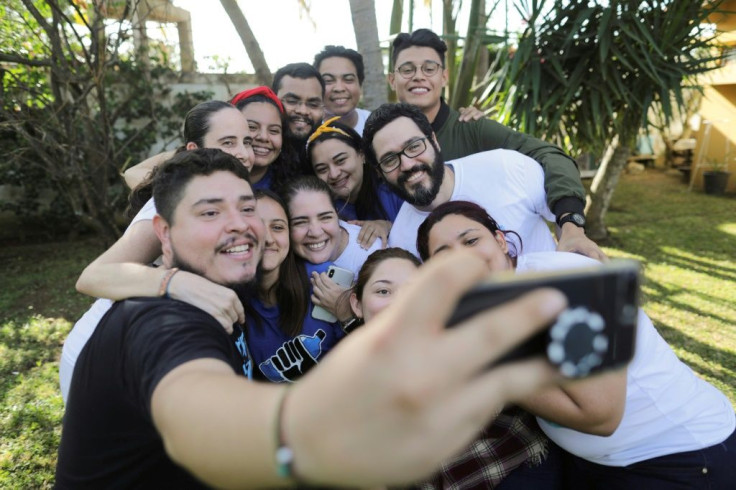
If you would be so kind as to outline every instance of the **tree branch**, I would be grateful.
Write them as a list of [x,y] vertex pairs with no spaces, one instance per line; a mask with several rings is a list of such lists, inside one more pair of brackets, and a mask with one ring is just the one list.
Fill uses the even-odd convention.
[[20,56],[13,54],[0,52],[0,62],[6,62],[15,63],[27,66],[33,66],[38,67],[51,66],[51,61],[48,59],[31,59]]

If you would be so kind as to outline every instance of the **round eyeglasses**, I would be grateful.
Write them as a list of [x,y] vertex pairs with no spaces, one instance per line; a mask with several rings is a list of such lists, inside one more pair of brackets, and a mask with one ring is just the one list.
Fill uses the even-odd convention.
[[438,62],[427,60],[419,67],[410,62],[405,63],[398,67],[395,71],[399,73],[403,78],[408,79],[412,77],[416,74],[418,68],[420,68],[423,74],[428,77],[434,76],[443,66]]

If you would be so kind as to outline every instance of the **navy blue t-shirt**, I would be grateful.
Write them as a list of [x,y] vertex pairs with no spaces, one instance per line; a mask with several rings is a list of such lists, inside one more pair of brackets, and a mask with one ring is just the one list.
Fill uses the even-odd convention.
[[249,319],[247,341],[248,349],[255,379],[265,379],[271,382],[292,382],[299,378],[320,361],[322,357],[338,343],[345,335],[339,323],[330,323],[315,319],[311,315],[313,304],[309,302],[306,316],[299,334],[294,337],[287,336],[279,326],[279,318],[280,314],[278,306],[267,306],[257,299],[252,299],[250,303],[261,319],[260,324],[256,323],[254,319]]

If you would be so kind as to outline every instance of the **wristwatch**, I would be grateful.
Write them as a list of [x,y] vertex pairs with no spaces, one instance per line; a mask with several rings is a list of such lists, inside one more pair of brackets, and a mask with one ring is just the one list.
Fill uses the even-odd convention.
[[565,223],[570,222],[577,226],[581,228],[585,226],[586,222],[584,215],[577,213],[571,213],[557,219],[557,225],[561,228]]

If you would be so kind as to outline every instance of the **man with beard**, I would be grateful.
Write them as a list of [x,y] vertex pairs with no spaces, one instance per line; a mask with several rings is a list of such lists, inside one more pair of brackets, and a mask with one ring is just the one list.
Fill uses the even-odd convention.
[[[246,350],[243,331],[237,326],[232,337],[206,312],[166,296],[170,273],[164,276],[158,298],[134,298],[114,304],[83,349],[76,364],[64,420],[56,474],[56,488],[121,488],[280,487],[301,483],[323,486],[365,487],[403,484],[420,479],[466,445],[505,403],[523,398],[555,378],[544,360],[520,362],[487,370],[486,366],[524,338],[540,330],[566,307],[563,294],[553,291],[537,291],[476,316],[449,330],[437,319],[448,318],[460,295],[484,277],[481,258],[450,252],[427,266],[403,295],[367,328],[354,332],[296,384],[289,386],[253,382],[242,376]],[[234,157],[210,148],[180,153],[157,169],[153,190],[158,213],[153,222],[168,266],[189,270],[220,284],[240,288],[254,279],[267,231],[258,215],[246,168]],[[516,329],[505,328],[513,317]]]
[[448,80],[448,73],[445,67],[445,55],[448,47],[437,34],[428,29],[419,29],[411,33],[399,33],[393,41],[391,55],[396,70],[388,75],[388,80],[399,101],[412,104],[418,107],[429,121],[443,156],[447,161],[490,150],[500,149],[515,150],[537,161],[544,170],[544,183],[548,204],[557,219],[559,240],[557,250],[575,252],[605,261],[605,256],[598,246],[584,235],[584,219],[585,193],[576,163],[558,147],[514,130],[486,117],[471,121],[463,121],[461,113],[449,107],[442,97],[442,92]]
[[512,236],[506,237],[514,244],[517,253],[526,252],[550,251],[556,248],[546,221],[554,221],[554,216],[547,206],[542,168],[532,159],[514,151],[496,150],[479,153],[445,163],[430,123],[419,108],[410,104],[401,103],[383,105],[373,112],[366,123],[364,134],[365,155],[381,171],[389,186],[405,200],[393,224],[389,238],[389,246],[403,248],[418,256],[416,241],[418,227],[435,207],[450,200],[468,200],[481,205],[495,218],[503,229],[515,231],[521,238],[521,244]]
[[319,72],[312,66],[307,63],[293,63],[280,68],[274,75],[272,89],[283,103],[287,119],[286,140],[292,147],[298,156],[301,168],[305,175],[309,175],[313,172],[307,161],[305,147],[307,138],[322,122],[324,115],[324,105],[325,83]]

